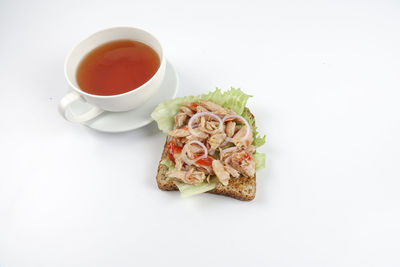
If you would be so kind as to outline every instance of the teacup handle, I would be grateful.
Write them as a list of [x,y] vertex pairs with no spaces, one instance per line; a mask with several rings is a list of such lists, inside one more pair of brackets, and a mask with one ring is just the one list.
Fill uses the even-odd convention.
[[74,91],[71,91],[65,95],[60,101],[58,109],[61,115],[67,120],[72,122],[81,123],[88,121],[96,117],[105,111],[96,106],[92,105],[93,107],[91,108],[86,112],[82,114],[74,114],[71,112],[69,112],[71,116],[67,116],[67,112],[70,105],[75,102],[78,101],[86,102],[81,96],[81,95]]

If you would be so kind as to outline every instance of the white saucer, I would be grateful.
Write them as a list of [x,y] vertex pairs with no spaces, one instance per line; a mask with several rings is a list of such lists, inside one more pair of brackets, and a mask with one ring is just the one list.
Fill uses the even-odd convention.
[[105,112],[94,119],[83,124],[95,130],[112,133],[124,132],[136,129],[145,126],[152,122],[152,118],[150,116],[152,112],[159,103],[165,100],[174,98],[176,95],[178,87],[178,78],[175,70],[169,61],[167,61],[165,77],[160,89],[149,101],[136,109],[125,112]]

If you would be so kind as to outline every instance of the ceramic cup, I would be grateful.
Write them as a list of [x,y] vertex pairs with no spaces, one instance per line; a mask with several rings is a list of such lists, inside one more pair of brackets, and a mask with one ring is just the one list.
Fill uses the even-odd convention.
[[[153,35],[146,31],[138,28],[130,27],[115,27],[98,31],[80,42],[73,48],[66,58],[64,68],[65,77],[71,90],[61,99],[59,106],[59,111],[64,118],[70,121],[81,123],[92,119],[99,115],[104,111],[121,112],[134,109],[142,105],[154,95],[160,87],[164,78],[166,63],[165,56],[161,44]],[[116,95],[104,96],[90,94],[80,89],[76,79],[76,72],[80,62],[90,51],[103,44],[112,41],[121,39],[127,39],[139,41],[148,45],[159,55],[160,61],[160,65],[156,73],[145,83],[139,87],[125,93]],[[69,107],[77,101],[84,102],[90,107],[80,114],[74,114]]]

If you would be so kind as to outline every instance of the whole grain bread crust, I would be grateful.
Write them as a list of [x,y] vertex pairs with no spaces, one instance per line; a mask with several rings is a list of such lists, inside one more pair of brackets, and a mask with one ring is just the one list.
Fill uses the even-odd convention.
[[[250,201],[254,199],[256,194],[256,175],[253,177],[249,177],[241,176],[238,178],[231,178],[228,185],[224,186],[219,182],[214,189],[206,193],[228,196],[240,200],[246,201]],[[166,174],[168,170],[168,167],[161,163],[161,161],[168,158],[167,149],[167,142],[166,140],[158,168],[156,178],[159,189],[166,191],[171,191],[178,190],[177,186],[171,181],[167,180]],[[249,115],[254,119],[254,115],[248,110]]]

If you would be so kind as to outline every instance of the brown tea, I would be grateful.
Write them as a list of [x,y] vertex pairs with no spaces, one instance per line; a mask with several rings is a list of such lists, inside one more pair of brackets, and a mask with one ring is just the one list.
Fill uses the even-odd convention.
[[139,41],[127,40],[119,40],[106,43],[96,48],[87,54],[79,64],[76,75],[78,85],[85,92],[96,95],[115,95],[128,92],[139,87],[149,80],[156,72],[160,65],[160,59],[157,53],[149,46]]

